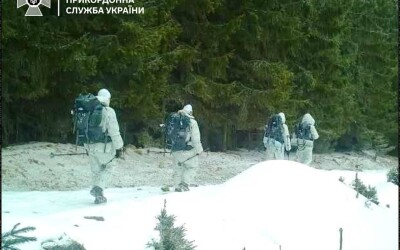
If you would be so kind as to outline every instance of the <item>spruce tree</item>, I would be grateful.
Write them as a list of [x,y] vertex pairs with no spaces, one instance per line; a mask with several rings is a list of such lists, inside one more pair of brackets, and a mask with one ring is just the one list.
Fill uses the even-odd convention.
[[174,224],[176,217],[173,215],[168,215],[166,209],[166,200],[164,200],[164,206],[162,210],[161,209],[161,214],[157,216],[158,223],[155,228],[155,230],[159,231],[160,237],[160,241],[153,240],[147,244],[148,247],[152,247],[156,250],[192,250],[196,248],[193,244],[194,241],[189,241],[185,239],[185,232],[186,230],[183,225],[176,228]]

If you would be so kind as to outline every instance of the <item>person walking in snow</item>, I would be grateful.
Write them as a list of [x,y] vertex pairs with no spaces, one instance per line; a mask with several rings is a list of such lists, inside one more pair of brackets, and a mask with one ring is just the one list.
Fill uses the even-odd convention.
[[[194,179],[196,175],[199,164],[199,155],[203,150],[200,133],[199,129],[198,124],[193,115],[192,105],[188,104],[189,105],[185,105],[183,109],[177,112],[178,115],[184,117],[186,120],[188,125],[186,126],[185,131],[180,133],[185,135],[182,140],[180,147],[177,142],[172,146],[171,151],[173,158],[173,164],[174,172],[173,179],[175,191],[180,192],[185,191],[189,191],[189,186],[197,186]],[[164,186],[163,190],[167,189]]]
[[312,162],[312,155],[314,140],[318,139],[319,135],[315,127],[315,121],[313,117],[307,112],[302,118],[301,122],[295,126],[295,130],[293,134],[292,141],[292,145],[297,146],[296,157],[296,161],[308,165]]
[[114,109],[109,106],[110,105],[111,93],[106,89],[100,89],[96,97],[100,102],[103,107],[102,112],[100,126],[104,134],[105,138],[102,142],[87,143],[83,144],[89,155],[92,175],[92,187],[90,194],[95,197],[95,204],[105,203],[107,200],[103,193],[103,189],[107,183],[109,178],[113,163],[112,160],[116,158],[120,158],[122,156],[123,146],[123,141],[120,132],[118,121]]
[[288,127],[285,123],[285,113],[281,112],[272,116],[267,124],[263,140],[264,145],[266,149],[266,160],[284,160],[285,149],[288,153],[291,149],[290,136]]

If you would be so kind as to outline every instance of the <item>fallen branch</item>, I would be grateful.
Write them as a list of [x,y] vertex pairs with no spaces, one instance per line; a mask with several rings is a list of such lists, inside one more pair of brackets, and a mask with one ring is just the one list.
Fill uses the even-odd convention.
[[85,219],[90,219],[100,221],[104,221],[104,217],[100,216],[84,216]]

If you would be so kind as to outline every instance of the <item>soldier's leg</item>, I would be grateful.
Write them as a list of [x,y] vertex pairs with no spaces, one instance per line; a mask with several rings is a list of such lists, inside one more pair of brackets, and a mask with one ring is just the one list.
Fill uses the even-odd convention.
[[274,160],[275,158],[275,154],[274,149],[272,145],[268,144],[265,153],[266,151],[266,160]]
[[91,177],[91,182],[92,186],[96,186],[99,185],[101,168],[101,164],[95,154],[91,153],[93,154],[89,154],[90,162],[90,167],[92,176]]
[[104,203],[108,200],[104,197],[103,191],[103,188],[101,187],[102,183],[101,181],[102,179],[102,170],[101,165],[97,157],[96,157],[92,155],[90,158],[92,175],[92,189],[90,190],[90,194],[95,197],[95,199],[94,203],[97,204]]
[[305,146],[304,149],[300,150],[298,150],[299,154],[298,153],[298,158],[299,162],[303,163],[304,164],[309,165],[311,163],[312,159],[312,147]]
[[172,152],[173,158],[173,168],[174,172],[173,177],[173,183],[176,190],[177,191],[179,191],[179,185],[182,181],[183,183],[183,178],[184,164],[180,163],[183,161],[183,152],[174,152],[173,154]]
[[304,155],[303,157],[304,153],[304,148],[300,149],[299,147],[296,152],[296,160],[297,162],[304,163]]
[[90,155],[91,160],[92,182],[93,187],[90,192],[95,198],[95,203],[97,204],[106,202],[108,200],[104,196],[103,190],[106,186],[109,180],[111,171],[113,164],[112,162],[108,163],[113,157],[112,153],[110,151],[112,150],[109,146],[109,151],[105,152],[104,151],[104,143],[99,143],[91,145]]
[[282,144],[280,143],[276,143],[275,148],[275,159],[278,160],[284,160],[284,148]]
[[312,155],[313,147],[311,147],[307,146],[304,151],[305,151],[304,153],[303,160],[304,164],[309,165],[311,164],[312,160]]
[[195,178],[197,174],[197,172],[199,165],[199,156],[195,156],[195,157],[187,161],[185,164],[183,172],[183,183],[188,185],[189,186],[197,186],[197,183],[195,182]]

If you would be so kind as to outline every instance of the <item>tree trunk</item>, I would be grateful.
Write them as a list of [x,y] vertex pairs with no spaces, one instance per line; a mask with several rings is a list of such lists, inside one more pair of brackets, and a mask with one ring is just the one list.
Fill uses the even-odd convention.
[[223,126],[223,137],[222,146],[222,150],[224,153],[227,149],[228,135],[228,125],[225,123]]

